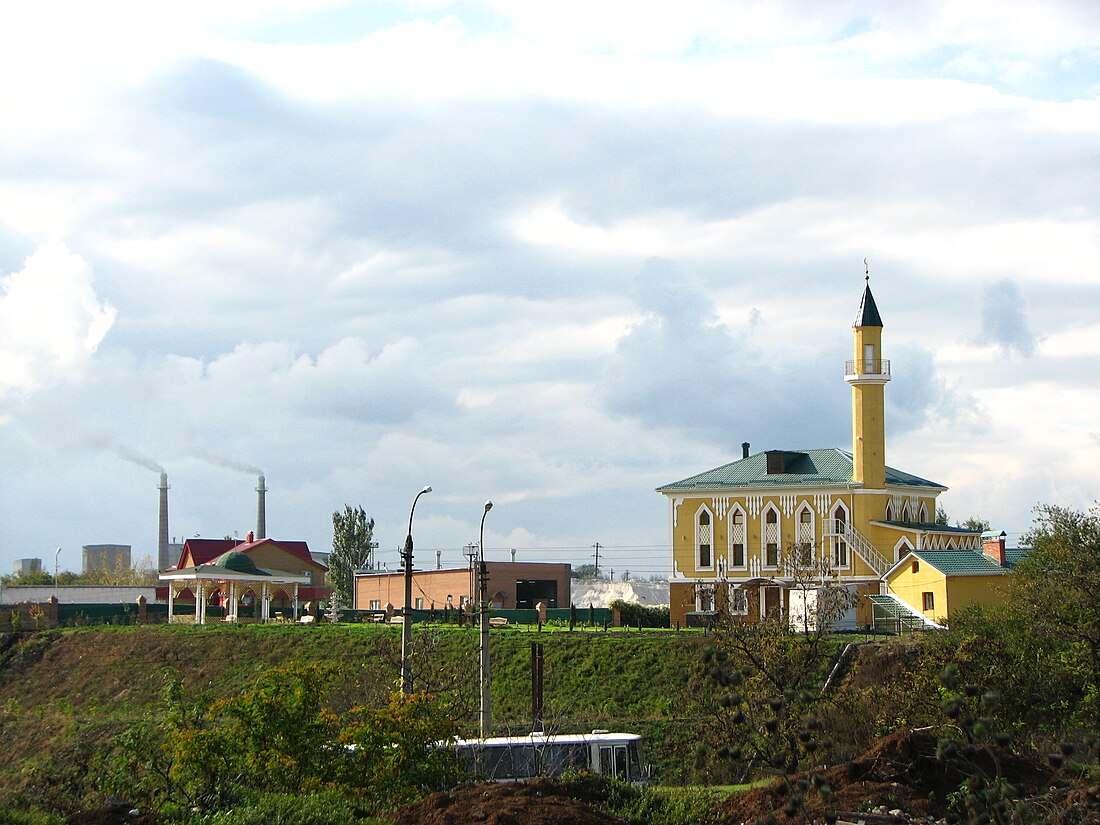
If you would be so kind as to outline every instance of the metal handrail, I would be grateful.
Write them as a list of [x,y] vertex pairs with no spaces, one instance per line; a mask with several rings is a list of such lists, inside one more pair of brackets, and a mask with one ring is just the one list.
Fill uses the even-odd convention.
[[845,520],[833,519],[825,519],[823,523],[823,537],[837,537],[843,539],[849,547],[867,563],[877,575],[882,576],[890,566],[886,558],[878,551],[870,541]]
[[889,359],[857,359],[845,361],[845,376],[868,375],[878,375],[889,376],[891,373],[890,363]]

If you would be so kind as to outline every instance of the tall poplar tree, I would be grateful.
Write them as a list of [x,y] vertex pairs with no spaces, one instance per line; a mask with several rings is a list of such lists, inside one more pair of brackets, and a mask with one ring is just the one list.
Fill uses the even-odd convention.
[[343,606],[353,605],[354,571],[373,566],[373,539],[374,519],[368,517],[362,507],[355,507],[345,504],[343,512],[337,511],[333,513],[333,535],[332,552],[329,559],[329,577],[335,596]]

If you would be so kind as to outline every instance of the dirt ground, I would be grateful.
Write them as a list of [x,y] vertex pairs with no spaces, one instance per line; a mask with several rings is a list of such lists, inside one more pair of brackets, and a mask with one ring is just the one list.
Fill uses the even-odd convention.
[[[813,788],[807,773],[789,778],[797,794],[799,779],[807,784],[800,807],[791,807],[791,792],[781,782],[734,795],[719,806],[718,819],[728,825],[769,821],[772,816],[776,822],[821,823],[859,819],[843,815],[879,811],[875,825],[942,822],[948,814],[948,797],[972,771],[995,772],[992,753],[982,751],[972,757],[970,769],[961,763],[953,767],[936,758],[937,739],[931,731],[905,731],[883,738],[856,760],[817,773],[832,790],[826,797]],[[622,822],[592,809],[547,780],[523,784],[479,784],[433,795],[392,815],[396,825],[453,825],[482,822],[492,825],[581,825]],[[1059,779],[1046,766],[1011,754],[997,754],[1000,775],[1016,788],[1019,796],[1027,798],[1033,821],[1053,825],[1100,825],[1100,786],[1051,788]]]
[[466,786],[450,791],[436,793],[419,802],[402,808],[390,815],[397,825],[467,825],[471,823],[484,823],[488,825],[602,825],[624,822],[592,809],[578,800],[563,794],[562,790],[549,781],[541,780],[528,783],[491,784],[487,783]]

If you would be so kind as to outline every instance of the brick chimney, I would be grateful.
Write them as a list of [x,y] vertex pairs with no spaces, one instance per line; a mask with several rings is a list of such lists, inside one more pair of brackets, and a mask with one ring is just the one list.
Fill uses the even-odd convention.
[[1003,530],[997,537],[984,538],[982,542],[982,549],[983,553],[991,558],[1002,567],[1006,565],[1006,555],[1005,550],[1006,534]]

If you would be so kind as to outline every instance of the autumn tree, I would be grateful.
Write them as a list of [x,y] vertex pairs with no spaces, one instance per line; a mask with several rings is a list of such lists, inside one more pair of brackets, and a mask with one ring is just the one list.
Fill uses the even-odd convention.
[[343,512],[337,511],[332,514],[333,528],[332,552],[329,558],[329,578],[336,598],[344,605],[353,604],[354,576],[356,570],[371,567],[373,563],[373,541],[374,519],[368,517],[362,507],[355,507],[345,504]]

